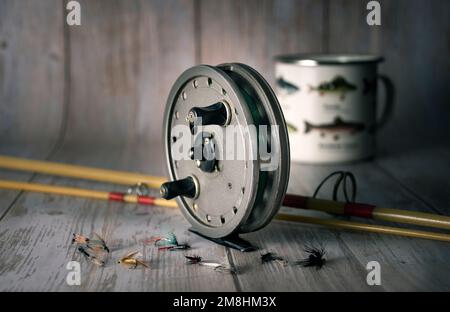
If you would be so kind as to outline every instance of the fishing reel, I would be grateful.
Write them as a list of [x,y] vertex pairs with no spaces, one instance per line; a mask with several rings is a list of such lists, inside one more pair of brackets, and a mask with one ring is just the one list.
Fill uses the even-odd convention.
[[246,251],[254,249],[252,245],[239,237],[239,234],[252,232],[262,228],[270,222],[281,206],[288,184],[290,160],[288,134],[282,111],[275,95],[270,86],[260,74],[246,64],[230,63],[217,66],[199,65],[186,70],[176,81],[170,92],[164,116],[164,136],[166,161],[171,181],[165,183],[160,187],[161,196],[166,199],[175,198],[183,214],[192,226],[191,231],[220,244]]

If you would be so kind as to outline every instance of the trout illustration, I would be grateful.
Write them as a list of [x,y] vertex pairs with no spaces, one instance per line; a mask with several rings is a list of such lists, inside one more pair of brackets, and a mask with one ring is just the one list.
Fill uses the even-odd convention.
[[347,92],[355,91],[357,88],[356,86],[348,82],[344,77],[340,76],[336,76],[334,79],[328,82],[324,82],[318,85],[317,87],[309,86],[309,92],[313,91],[317,91],[321,97],[327,93],[337,93],[341,96],[340,97],[342,101],[344,99]]
[[300,89],[299,87],[283,79],[285,78],[281,77],[277,79],[276,83],[279,88],[281,94],[284,95],[290,95],[299,91]]
[[365,124],[357,122],[351,122],[343,121],[340,117],[336,117],[332,123],[326,124],[317,124],[315,125],[305,121],[305,125],[304,134],[309,133],[313,131],[319,131],[322,137],[329,133],[335,136],[336,141],[338,138],[337,133],[348,133],[353,134],[362,131],[366,128]]
[[288,122],[286,122],[286,125],[289,133],[294,133],[298,131],[297,127],[292,124]]

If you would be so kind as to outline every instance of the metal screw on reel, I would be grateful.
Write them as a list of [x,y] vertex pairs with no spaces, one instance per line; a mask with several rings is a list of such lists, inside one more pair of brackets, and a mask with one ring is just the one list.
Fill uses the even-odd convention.
[[[164,118],[164,136],[166,160],[171,180],[161,186],[161,195],[165,198],[175,197],[184,215],[197,233],[210,238],[221,238],[236,234],[256,231],[269,223],[280,207],[287,188],[289,171],[289,146],[286,126],[281,109],[274,93],[266,81],[255,70],[244,64],[231,63],[217,66],[200,65],[186,70],[176,81],[169,95]],[[232,129],[246,129],[249,125],[259,130],[261,126],[266,126],[267,131],[235,131],[234,144],[243,151],[244,157],[236,159],[218,158],[225,155],[230,138],[223,136],[223,130]],[[260,147],[262,143],[267,143],[269,151],[277,159],[271,170],[266,170],[267,162],[272,160],[262,159],[259,154],[255,158],[253,147]],[[180,151],[180,140],[188,140],[192,143],[189,149]],[[186,126],[189,131],[180,138],[177,128]],[[201,155],[196,155],[198,150],[202,151]],[[180,160],[179,154],[184,155]]]

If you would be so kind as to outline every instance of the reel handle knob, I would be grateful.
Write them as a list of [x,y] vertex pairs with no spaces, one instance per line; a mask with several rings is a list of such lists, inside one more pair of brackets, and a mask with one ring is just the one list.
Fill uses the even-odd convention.
[[186,119],[188,120],[191,131],[193,131],[196,126],[203,125],[215,125],[224,126],[228,124],[230,120],[230,116],[229,109],[225,103],[221,102],[216,103],[206,107],[194,107],[190,110]]
[[160,188],[160,193],[162,197],[167,200],[171,199],[178,196],[182,196],[190,198],[195,198],[197,195],[197,185],[193,177],[189,176],[183,179],[163,183]]

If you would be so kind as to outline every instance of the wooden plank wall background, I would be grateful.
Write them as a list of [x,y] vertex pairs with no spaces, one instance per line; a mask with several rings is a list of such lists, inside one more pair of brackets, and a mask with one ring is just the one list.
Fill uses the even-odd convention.
[[[370,27],[366,24],[366,1],[356,0],[244,0],[134,0],[81,0],[82,25],[70,27],[65,24],[66,1],[58,0],[0,0],[0,152],[17,153],[40,158],[47,157],[62,144],[87,144],[99,149],[107,145],[131,146],[137,143],[160,147],[163,110],[171,85],[184,69],[200,63],[215,64],[232,61],[245,62],[256,68],[273,84],[274,79],[272,58],[275,54],[297,52],[369,52],[383,54],[387,59],[380,69],[394,80],[397,96],[394,117],[380,136],[380,151],[388,153],[399,147],[407,149],[416,146],[447,144],[450,119],[450,60],[450,2],[444,0],[426,1],[420,0],[382,1],[382,26]],[[18,145],[24,148],[11,148]]]

